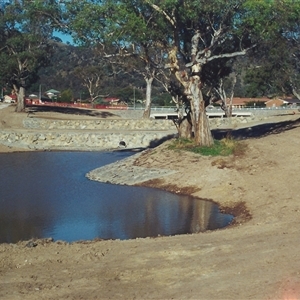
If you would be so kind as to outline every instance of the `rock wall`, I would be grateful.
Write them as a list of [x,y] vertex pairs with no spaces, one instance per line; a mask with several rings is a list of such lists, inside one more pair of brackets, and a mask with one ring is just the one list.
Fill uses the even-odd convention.
[[80,133],[72,132],[67,133],[59,132],[16,132],[2,131],[0,134],[0,140],[3,145],[14,147],[25,148],[35,150],[80,150],[84,151],[93,150],[102,150],[107,149],[107,150],[119,148],[120,141],[125,141],[127,148],[137,148],[154,147],[156,146],[166,139],[174,137],[174,133],[160,132],[155,133],[151,132],[138,132],[108,133],[84,132]]
[[33,129],[56,130],[95,130],[93,131],[102,130],[125,130],[130,131],[134,130],[157,131],[161,131],[176,130],[176,129],[172,120],[164,120],[142,119],[109,119],[87,120],[54,120],[34,118],[26,118],[23,123],[25,128]]
[[[176,136],[177,132],[176,128],[172,120],[131,119],[69,120],[53,120],[27,117],[23,122],[24,128],[17,131],[13,130],[4,130],[0,131],[0,143],[4,145],[37,150],[101,150],[118,149],[120,141],[125,141],[127,148],[139,148],[152,147],[156,146],[165,140]],[[254,121],[254,117],[240,117],[231,119],[221,118],[217,118],[209,119],[212,129],[217,128],[223,125],[230,125],[240,123],[246,123],[250,121]]]
[[173,137],[176,133],[176,128],[171,120],[85,120],[81,121],[75,120],[53,120],[33,118],[26,118],[23,123],[25,128],[17,131],[13,130],[4,130],[0,131],[0,143],[7,146],[11,146],[36,150],[86,150],[84,151],[109,150],[119,148],[120,141],[124,141],[127,148],[140,148],[153,147],[165,140]]

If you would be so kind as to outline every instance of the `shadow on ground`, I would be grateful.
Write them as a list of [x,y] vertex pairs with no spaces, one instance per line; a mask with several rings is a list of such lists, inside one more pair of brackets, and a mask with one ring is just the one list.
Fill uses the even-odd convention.
[[240,139],[259,138],[267,136],[267,135],[276,134],[299,127],[300,123],[300,118],[292,121],[277,122],[273,123],[267,123],[250,127],[239,129],[218,129],[212,130],[212,135],[213,133],[214,138],[218,140],[229,136],[236,139]]
[[44,105],[46,106],[32,106],[26,109],[29,111],[34,114],[34,113],[41,112],[50,112],[68,114],[76,115],[89,116],[105,118],[110,117],[116,116],[116,115],[107,111],[98,111],[90,109],[79,108],[69,107],[60,107],[48,106]]

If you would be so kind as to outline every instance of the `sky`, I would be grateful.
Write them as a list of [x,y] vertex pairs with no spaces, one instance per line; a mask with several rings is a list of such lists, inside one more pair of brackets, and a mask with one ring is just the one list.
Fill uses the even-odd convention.
[[64,43],[70,42],[68,43],[73,44],[73,40],[71,36],[66,34],[64,34],[60,32],[54,32],[53,36],[60,38]]

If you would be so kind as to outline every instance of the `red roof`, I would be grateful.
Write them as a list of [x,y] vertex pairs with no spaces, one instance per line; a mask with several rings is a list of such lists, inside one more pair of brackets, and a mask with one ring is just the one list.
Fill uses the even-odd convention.
[[[266,97],[256,98],[247,98],[233,97],[232,102],[233,105],[244,105],[249,102],[258,102],[258,101],[262,102],[266,102],[270,100],[270,99]],[[221,100],[219,100],[215,103],[221,103]]]
[[17,99],[17,95],[15,94],[10,94],[12,95],[8,95],[11,99],[16,100]]

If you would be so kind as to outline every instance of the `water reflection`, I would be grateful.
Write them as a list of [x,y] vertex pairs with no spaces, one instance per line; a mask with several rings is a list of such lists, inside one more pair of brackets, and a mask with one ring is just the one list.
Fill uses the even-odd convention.
[[199,232],[224,227],[232,220],[232,216],[220,214],[217,206],[211,202],[196,200],[191,197],[177,195],[155,189],[105,184],[88,180],[85,175],[88,171],[105,164],[127,157],[131,153],[121,152],[108,153],[98,152],[27,152],[23,153],[14,153],[0,154],[0,242],[15,242],[32,238],[52,237],[56,240],[72,241],[98,238],[111,239],[127,239],[141,237]]

